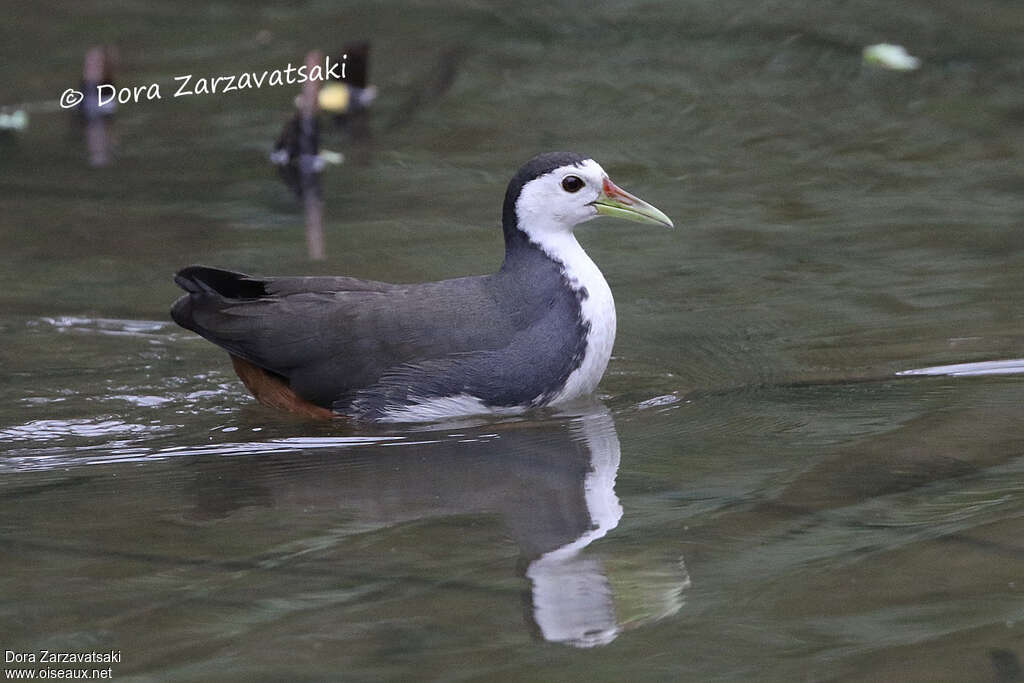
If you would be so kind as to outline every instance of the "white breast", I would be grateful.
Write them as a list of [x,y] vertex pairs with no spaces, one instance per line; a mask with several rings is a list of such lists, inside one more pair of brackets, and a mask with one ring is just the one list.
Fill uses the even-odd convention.
[[575,291],[586,289],[587,296],[581,300],[581,312],[584,323],[589,326],[584,357],[580,366],[570,374],[563,388],[547,405],[562,403],[593,392],[603,376],[612,352],[616,331],[616,312],[611,290],[599,269],[579,244],[571,232],[542,235],[541,239],[534,238],[548,255],[564,265],[566,277]]

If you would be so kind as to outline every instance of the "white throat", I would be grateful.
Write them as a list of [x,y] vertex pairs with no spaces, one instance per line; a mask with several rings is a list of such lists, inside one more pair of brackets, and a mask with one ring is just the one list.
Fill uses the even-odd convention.
[[614,300],[609,286],[599,269],[578,242],[572,232],[548,232],[532,239],[547,255],[563,265],[565,276],[573,290],[580,293],[585,289],[586,295],[581,297],[581,314],[584,324],[589,326],[583,360],[580,366],[570,374],[564,387],[548,404],[562,403],[593,392],[603,376],[610,358],[616,333],[616,314]]

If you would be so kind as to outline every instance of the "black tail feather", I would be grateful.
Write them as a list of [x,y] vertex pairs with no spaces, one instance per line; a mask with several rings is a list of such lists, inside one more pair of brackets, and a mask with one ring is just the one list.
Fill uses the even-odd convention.
[[176,284],[190,294],[213,294],[224,298],[240,300],[251,299],[256,299],[267,296],[264,281],[253,278],[245,274],[232,271],[202,266],[190,266],[178,272],[174,279]]
[[198,312],[215,310],[224,304],[225,300],[255,300],[267,296],[265,282],[242,273],[202,266],[190,266],[179,271],[174,278],[175,283],[188,293],[176,301],[170,312],[173,320],[184,328],[195,331],[209,339],[210,333],[195,319]]

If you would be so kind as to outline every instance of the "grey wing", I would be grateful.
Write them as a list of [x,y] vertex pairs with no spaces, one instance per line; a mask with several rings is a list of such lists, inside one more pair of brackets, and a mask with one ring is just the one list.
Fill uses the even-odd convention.
[[510,322],[490,292],[486,276],[405,286],[346,278],[290,278],[262,279],[210,268],[194,267],[179,272],[176,282],[188,292],[172,308],[172,316],[181,326],[191,329],[226,350],[284,378],[300,396],[319,405],[331,406],[376,383],[385,372],[398,366],[421,363],[452,354],[502,348],[513,335]]
[[322,332],[323,350],[314,361],[290,374],[291,385],[301,395],[339,410],[359,392],[378,384],[382,376],[408,366],[422,366],[448,358],[496,351],[508,346],[515,333],[512,321],[492,295],[485,276],[398,287],[386,293],[346,293],[336,295],[327,329]]
[[558,392],[570,374],[581,364],[586,348],[585,332],[577,318],[572,317],[555,301],[552,306],[530,325],[511,331],[493,347],[433,355],[425,360],[415,360],[392,366],[380,375],[373,384],[357,392],[356,396],[334,403],[333,409],[364,419],[376,420],[386,417],[389,412],[429,403],[432,398],[472,397],[488,407],[507,407],[544,404]]

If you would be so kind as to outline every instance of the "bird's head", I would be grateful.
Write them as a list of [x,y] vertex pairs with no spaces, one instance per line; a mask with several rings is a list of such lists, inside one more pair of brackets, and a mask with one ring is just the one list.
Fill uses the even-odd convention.
[[523,166],[509,184],[504,206],[503,225],[507,244],[519,231],[533,242],[542,241],[546,235],[571,232],[576,225],[601,215],[613,216],[639,222],[674,227],[672,221],[660,210],[615,185],[597,161],[574,153],[556,152],[539,155]]

